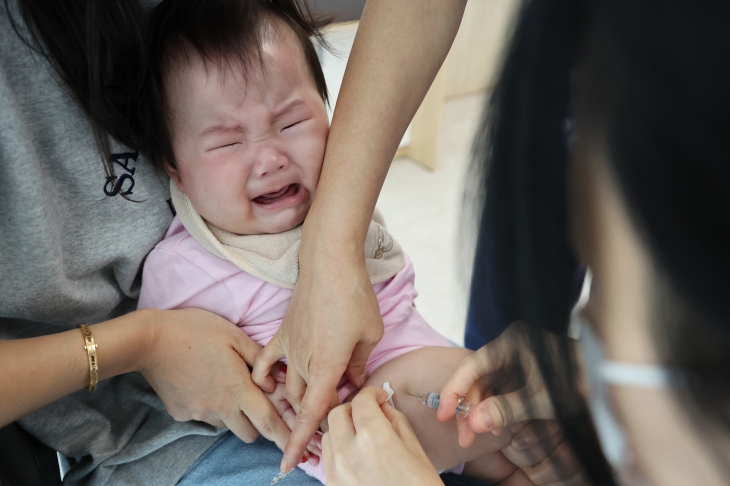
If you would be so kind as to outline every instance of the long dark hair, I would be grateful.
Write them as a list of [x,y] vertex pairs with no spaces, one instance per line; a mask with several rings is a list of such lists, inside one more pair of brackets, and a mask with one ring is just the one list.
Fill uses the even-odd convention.
[[674,392],[687,413],[687,418],[701,430],[708,450],[725,475],[730,475],[730,450],[715,445],[727,441],[730,433],[730,225],[730,53],[730,32],[726,26],[730,15],[730,3],[722,0],[623,2],[596,3],[591,16],[590,35],[586,36],[577,101],[578,125],[589,135],[605,138],[610,168],[638,233],[649,250],[654,270],[651,308],[653,335],[661,363],[685,371],[685,384]]
[[505,322],[522,321],[529,323],[527,341],[532,343],[547,386],[554,400],[556,413],[575,452],[593,484],[613,485],[611,472],[601,453],[588,411],[578,390],[577,360],[567,339],[543,343],[540,330],[566,334],[574,294],[577,260],[568,241],[567,192],[567,173],[574,73],[584,28],[585,8],[579,0],[526,0],[519,15],[498,82],[486,108],[482,126],[476,137],[468,194],[472,196],[479,222],[470,301],[470,318],[474,324],[488,325],[487,316],[495,315],[490,306],[498,306]]
[[[62,81],[66,84],[89,118],[98,150],[108,176],[114,176],[109,137],[131,148],[140,150],[155,161],[172,154],[166,137],[158,136],[166,133],[166,123],[149,105],[157,98],[146,92],[155,83],[150,83],[149,52],[160,54],[159,39],[148,39],[148,14],[143,10],[140,0],[16,0],[25,30],[16,16],[10,0],[3,0],[12,26],[23,42],[46,59],[54,68]],[[157,8],[159,21],[162,11],[197,10],[199,23],[192,23],[199,42],[194,48],[204,50],[209,47],[232,49],[235,43],[232,29],[241,26],[242,17],[251,21],[246,27],[256,27],[261,10],[268,10],[289,24],[305,48],[305,54],[318,87],[326,100],[326,88],[315,50],[309,41],[310,36],[317,38],[322,45],[327,46],[318,29],[332,20],[324,16],[315,17],[304,0],[241,1],[221,2],[166,2],[164,8]],[[256,40],[256,33],[240,29],[237,40]],[[225,17],[232,12],[238,16]]]
[[16,33],[27,45],[47,59],[70,90],[91,121],[94,137],[107,174],[111,177],[114,173],[108,136],[132,148],[139,148],[141,143],[137,100],[143,85],[145,69],[145,32],[142,9],[139,0],[75,0],[71,1],[37,0],[17,0],[20,12],[27,29],[23,29],[14,15],[9,0],[4,0],[7,12]]
[[606,142],[610,167],[642,238],[652,254],[656,286],[654,294],[654,332],[662,361],[692,374],[687,387],[676,391],[691,417],[708,432],[710,423],[721,436],[730,430],[730,304],[728,280],[730,273],[730,78],[730,37],[726,23],[730,15],[730,4],[724,0],[609,0],[525,0],[503,67],[477,139],[472,167],[479,226],[470,303],[473,322],[478,323],[496,301],[508,321],[527,321],[532,344],[564,432],[593,484],[613,484],[612,474],[600,452],[578,385],[578,358],[568,340],[546,342],[541,331],[566,332],[572,303],[571,291],[576,265],[568,236],[567,176],[574,125],[579,139],[593,130]]

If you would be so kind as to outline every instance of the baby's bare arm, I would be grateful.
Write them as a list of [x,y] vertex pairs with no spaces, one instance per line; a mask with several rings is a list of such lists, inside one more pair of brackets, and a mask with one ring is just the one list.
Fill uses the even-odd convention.
[[473,352],[462,348],[426,347],[408,353],[390,361],[379,368],[370,376],[367,385],[380,387],[384,382],[388,381],[395,392],[393,398],[395,407],[406,415],[429,458],[437,469],[448,469],[498,451],[508,444],[512,435],[506,430],[502,435],[484,434],[479,435],[471,447],[464,449],[459,446],[455,418],[445,424],[436,420],[436,410],[425,407],[417,398],[407,395],[430,391],[438,393],[457,368],[463,359]]

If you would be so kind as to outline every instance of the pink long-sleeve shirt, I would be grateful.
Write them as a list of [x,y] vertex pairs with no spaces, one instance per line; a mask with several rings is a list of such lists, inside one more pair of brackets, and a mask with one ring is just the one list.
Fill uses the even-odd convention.
[[[176,216],[164,239],[150,252],[144,266],[139,308],[175,309],[198,308],[212,312],[230,321],[262,346],[269,342],[279,328],[291,298],[292,290],[282,288],[253,276],[226,260],[217,257],[206,250],[191,236]],[[414,284],[415,274],[411,263],[406,255],[404,267],[391,279],[373,286],[378,300],[384,324],[384,337],[372,352],[366,364],[367,373],[371,373],[384,363],[410,351],[427,346],[451,346],[448,340],[432,329],[418,313],[413,303],[417,293]],[[338,387],[338,395],[341,402],[355,390],[355,386],[343,379]],[[316,472],[304,467],[307,472],[323,480],[321,465]]]

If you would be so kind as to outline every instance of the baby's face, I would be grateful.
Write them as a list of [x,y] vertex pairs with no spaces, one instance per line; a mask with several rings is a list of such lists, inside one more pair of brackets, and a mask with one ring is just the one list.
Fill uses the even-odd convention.
[[319,178],[329,127],[325,105],[315,86],[300,47],[292,36],[277,36],[263,42],[263,66],[254,60],[245,79],[235,61],[222,70],[211,62],[206,67],[200,58],[170,78],[166,86],[171,114],[172,138],[177,167],[167,169],[170,176],[203,218],[222,229],[239,234],[277,233],[288,230],[302,223],[310,207]]

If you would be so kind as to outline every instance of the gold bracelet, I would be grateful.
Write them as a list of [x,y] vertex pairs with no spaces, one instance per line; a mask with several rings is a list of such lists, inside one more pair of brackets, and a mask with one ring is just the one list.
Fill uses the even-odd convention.
[[90,380],[87,389],[91,391],[95,390],[98,383],[98,367],[96,351],[97,344],[95,344],[93,336],[90,330],[86,324],[82,324],[79,326],[85,342],[84,348],[87,352],[90,372]]

